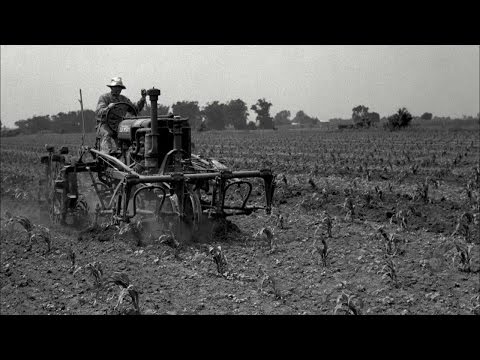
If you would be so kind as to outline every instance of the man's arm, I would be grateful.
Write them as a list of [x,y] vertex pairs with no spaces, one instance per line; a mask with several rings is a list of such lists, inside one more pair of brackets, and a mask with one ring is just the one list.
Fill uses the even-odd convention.
[[146,101],[146,98],[145,97],[141,97],[141,98],[137,103],[135,106],[136,106],[137,112],[138,113],[140,113],[145,105]]
[[98,119],[101,119],[103,115],[104,115],[108,108],[108,106],[110,102],[106,96],[105,95],[101,95],[99,99],[97,105],[97,107],[95,113]]
[[134,104],[126,97],[124,95],[122,100],[128,103],[133,107],[134,107],[137,112],[137,114],[141,112],[146,102],[146,95],[144,96],[143,90],[142,92],[142,96],[140,100],[135,104]]

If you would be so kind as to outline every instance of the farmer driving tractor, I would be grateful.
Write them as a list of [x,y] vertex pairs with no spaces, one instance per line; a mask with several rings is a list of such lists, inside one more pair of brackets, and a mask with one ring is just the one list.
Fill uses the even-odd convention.
[[97,138],[100,142],[100,151],[108,154],[115,151],[118,146],[117,133],[118,124],[122,119],[123,116],[128,112],[136,116],[144,107],[146,100],[146,92],[143,88],[141,91],[141,98],[135,105],[126,97],[120,94],[122,90],[127,88],[123,84],[121,77],[114,77],[108,85],[112,92],[101,95],[98,101],[96,111],[96,119],[97,123],[96,127],[97,131]]

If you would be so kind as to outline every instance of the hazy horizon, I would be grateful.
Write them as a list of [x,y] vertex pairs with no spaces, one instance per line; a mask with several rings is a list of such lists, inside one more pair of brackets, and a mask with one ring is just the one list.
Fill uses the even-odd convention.
[[[411,46],[389,45],[341,45],[337,46],[315,45],[227,45],[151,45],[147,46],[127,45],[38,45],[27,46],[1,45],[1,122],[11,128],[16,121],[33,117],[80,110],[79,89],[83,91],[84,109],[94,110],[99,96],[109,90],[106,85],[113,76],[122,76],[127,89],[121,92],[135,102],[140,98],[140,89],[154,86],[162,91],[159,103],[170,106],[178,100],[198,101],[200,107],[216,100],[223,102],[239,98],[246,102],[249,109],[259,98],[265,98],[273,104],[269,114],[273,115],[282,110],[290,110],[293,119],[297,111],[302,110],[310,116],[325,121],[331,118],[350,118],[353,106],[364,105],[383,116],[392,115],[399,107],[406,107],[414,116],[429,112],[436,116],[476,116],[479,111],[479,45],[417,45]],[[249,120],[255,120],[255,115],[250,111]]]

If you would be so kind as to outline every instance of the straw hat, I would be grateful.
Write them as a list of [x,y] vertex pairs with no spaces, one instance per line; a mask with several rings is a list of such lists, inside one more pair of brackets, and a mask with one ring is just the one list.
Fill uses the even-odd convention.
[[106,86],[111,87],[117,86],[121,87],[122,89],[126,89],[127,88],[123,85],[122,78],[120,77],[114,77],[113,79],[112,77],[111,83]]

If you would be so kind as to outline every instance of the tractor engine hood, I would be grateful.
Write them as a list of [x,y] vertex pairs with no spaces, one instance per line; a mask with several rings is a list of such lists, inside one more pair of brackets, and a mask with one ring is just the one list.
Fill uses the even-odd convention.
[[122,140],[129,140],[134,139],[135,133],[137,129],[142,128],[149,128],[151,122],[150,118],[145,118],[141,119],[127,119],[120,122],[118,128],[118,138]]

